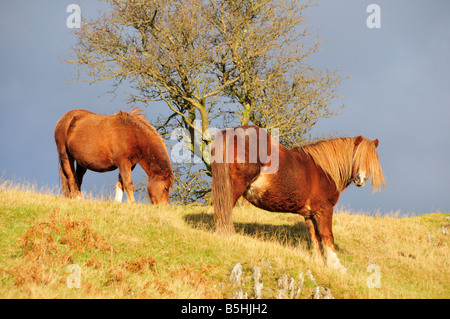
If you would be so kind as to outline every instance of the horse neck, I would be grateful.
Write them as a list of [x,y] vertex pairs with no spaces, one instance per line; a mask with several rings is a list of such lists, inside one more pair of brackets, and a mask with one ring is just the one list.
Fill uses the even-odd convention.
[[321,168],[331,181],[335,183],[336,187],[339,192],[343,191],[351,182],[352,168],[353,164],[352,155],[353,147],[350,138],[342,138],[340,139],[330,140],[318,142],[313,144],[300,147],[296,150],[303,152],[309,156],[317,166]]
[[164,145],[159,145],[155,142],[156,143],[151,143],[152,138],[146,136],[145,138],[146,142],[141,142],[140,148],[145,151],[143,151],[142,158],[139,163],[149,177],[157,175],[169,174],[172,170],[170,161],[166,150]]

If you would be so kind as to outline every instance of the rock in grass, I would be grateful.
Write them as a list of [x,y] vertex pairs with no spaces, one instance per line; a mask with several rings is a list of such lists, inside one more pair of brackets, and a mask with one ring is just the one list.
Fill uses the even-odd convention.
[[259,267],[258,266],[254,266],[253,269],[254,288],[255,295],[255,299],[261,299],[262,297],[262,291],[263,283],[261,282],[259,282],[261,278],[261,272]]
[[241,284],[242,272],[242,266],[240,263],[236,263],[233,267],[230,276],[230,280],[232,284],[233,287],[236,287],[240,285]]

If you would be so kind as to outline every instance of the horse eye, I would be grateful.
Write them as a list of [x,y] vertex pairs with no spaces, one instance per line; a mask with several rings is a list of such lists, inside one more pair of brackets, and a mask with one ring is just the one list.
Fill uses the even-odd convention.
[[169,188],[165,186],[164,189],[165,191],[169,191]]

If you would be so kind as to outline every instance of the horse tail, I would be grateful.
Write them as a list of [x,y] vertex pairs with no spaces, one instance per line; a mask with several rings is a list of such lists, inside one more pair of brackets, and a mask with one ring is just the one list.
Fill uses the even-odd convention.
[[57,123],[55,128],[54,135],[58,156],[58,161],[59,179],[61,183],[62,189],[62,195],[65,197],[71,197],[71,194],[67,175],[70,172],[66,172],[63,166],[64,162],[68,162],[68,155],[66,145],[67,134],[70,127],[75,120],[75,116],[79,110],[72,110],[63,115]]
[[[216,230],[219,234],[226,235],[230,235],[234,233],[234,228],[232,218],[232,210],[234,205],[233,200],[232,180],[230,175],[229,166],[226,160],[226,147],[223,147],[223,162],[213,161],[211,166],[212,170],[212,186],[214,198],[214,219]],[[223,139],[223,146],[226,146],[226,139]]]

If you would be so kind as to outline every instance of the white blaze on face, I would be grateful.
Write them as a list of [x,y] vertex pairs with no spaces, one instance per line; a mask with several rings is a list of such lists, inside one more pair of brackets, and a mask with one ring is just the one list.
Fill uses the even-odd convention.
[[361,170],[361,171],[358,172],[355,177],[354,180],[355,185],[359,187],[363,187],[364,186],[366,181],[368,178],[366,174],[366,172]]

